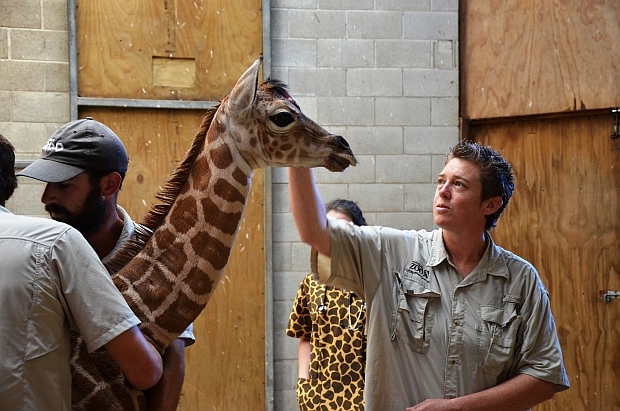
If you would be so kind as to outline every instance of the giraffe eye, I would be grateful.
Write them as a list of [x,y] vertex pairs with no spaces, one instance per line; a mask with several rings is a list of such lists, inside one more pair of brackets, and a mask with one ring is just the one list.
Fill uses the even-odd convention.
[[271,121],[272,121],[279,127],[285,127],[293,122],[294,122],[294,117],[288,112],[282,111],[273,116],[270,117]]

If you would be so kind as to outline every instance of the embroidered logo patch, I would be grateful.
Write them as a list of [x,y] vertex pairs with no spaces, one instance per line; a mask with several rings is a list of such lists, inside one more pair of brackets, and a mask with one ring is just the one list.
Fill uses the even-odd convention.
[[64,148],[63,144],[60,142],[55,143],[55,140],[52,138],[50,138],[42,149],[44,151],[48,153],[53,152],[59,152],[63,150]]
[[425,269],[423,265],[422,266],[419,262],[413,261],[405,268],[405,272],[409,274],[413,274],[418,276],[425,280],[427,283],[429,280],[429,271]]
[[506,294],[503,299],[504,302],[508,302],[512,303],[519,304],[521,300],[521,297],[518,295],[514,295]]

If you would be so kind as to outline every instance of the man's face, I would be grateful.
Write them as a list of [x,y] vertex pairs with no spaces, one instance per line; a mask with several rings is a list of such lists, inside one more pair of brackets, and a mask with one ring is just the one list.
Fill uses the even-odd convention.
[[480,171],[477,165],[457,158],[449,161],[438,176],[433,208],[433,214],[435,222],[438,226],[448,231],[479,230],[484,228],[485,217],[489,212],[487,206],[487,201],[481,201],[482,186],[480,180]]
[[51,218],[57,221],[63,222],[70,225],[85,235],[95,232],[101,227],[106,215],[106,206],[105,201],[101,194],[100,190],[91,186],[89,175],[84,172],[71,179],[58,183],[47,183],[45,190],[40,201],[45,205],[45,210],[50,214]]

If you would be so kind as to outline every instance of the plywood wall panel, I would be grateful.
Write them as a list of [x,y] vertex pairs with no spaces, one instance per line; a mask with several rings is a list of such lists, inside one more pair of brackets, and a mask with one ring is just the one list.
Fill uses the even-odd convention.
[[[264,170],[255,170],[252,188],[237,237],[223,277],[206,307],[193,325],[197,342],[186,350],[186,375],[178,411],[199,411],[207,409],[226,410],[241,410],[252,404],[249,409],[265,409],[266,398],[265,375],[265,309],[265,279]],[[119,135],[127,149],[130,161],[118,202],[138,222],[155,201],[155,193],[168,175],[183,159],[204,116],[202,111],[134,109],[85,108],[81,112],[81,117],[90,116],[107,125]]]
[[[262,21],[260,0],[226,0],[212,1],[162,0],[153,1],[135,0],[83,0],[77,2],[77,41],[79,45],[78,64],[78,95],[83,97],[129,98],[218,101],[228,92],[236,80],[262,53]],[[157,70],[161,70],[161,61],[178,59],[182,64],[171,64],[168,73],[161,78],[173,80],[177,77],[183,81],[172,81],[168,84],[157,80]]]
[[471,126],[471,132],[474,139],[502,150],[503,155],[513,164],[516,177],[516,188],[513,198],[491,233],[497,244],[516,253],[531,262],[538,270],[548,290],[571,385],[570,389],[557,395],[553,400],[536,407],[535,411],[599,411],[620,410],[620,349],[620,300],[604,302],[598,293],[602,290],[620,290],[620,139],[609,139],[614,117],[609,115]]
[[467,119],[481,119],[555,113],[576,110],[608,108],[620,106],[620,2],[603,0],[586,1],[578,0],[516,0],[492,1],[469,0],[460,2],[461,94],[461,115]]

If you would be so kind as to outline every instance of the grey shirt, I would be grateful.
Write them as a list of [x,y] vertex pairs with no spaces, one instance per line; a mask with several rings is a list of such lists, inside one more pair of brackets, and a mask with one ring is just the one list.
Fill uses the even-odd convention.
[[0,396],[3,410],[69,410],[71,405],[70,342],[70,327],[80,332],[91,353],[139,322],[114,284],[92,248],[78,231],[65,224],[46,219],[13,215],[5,207],[0,207],[0,313]]
[[487,235],[487,248],[477,267],[464,279],[450,262],[443,241],[441,229],[433,231],[404,231],[383,227],[359,227],[329,218],[332,259],[319,264],[319,277],[329,285],[349,289],[365,297],[367,304],[367,326],[366,411],[402,410],[428,399],[459,397],[493,387],[519,374],[526,374],[555,384],[557,391],[567,389],[569,384],[549,303],[549,296],[534,267],[526,261],[494,244]]

